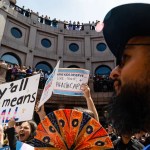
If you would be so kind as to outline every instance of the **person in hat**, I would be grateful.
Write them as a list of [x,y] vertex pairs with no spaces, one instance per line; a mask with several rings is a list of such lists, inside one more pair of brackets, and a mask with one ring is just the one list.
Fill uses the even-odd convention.
[[118,139],[116,132],[115,134],[115,129],[114,129],[112,124],[110,122],[107,126],[106,131],[107,129],[108,134],[111,139],[112,142],[116,140],[117,140],[117,137]]
[[104,27],[103,31],[104,37],[108,46],[114,55],[116,56],[117,64],[116,68],[113,69],[109,77],[114,80],[114,84],[116,82],[120,83],[115,85],[119,92],[116,92],[117,94],[113,101],[110,105],[109,114],[115,128],[119,134],[124,135],[132,135],[137,132],[142,131],[150,132],[150,69],[149,65],[150,61],[150,12],[149,14],[150,8],[150,4],[138,3],[134,3],[132,4],[125,4],[114,8],[108,12],[104,19]]

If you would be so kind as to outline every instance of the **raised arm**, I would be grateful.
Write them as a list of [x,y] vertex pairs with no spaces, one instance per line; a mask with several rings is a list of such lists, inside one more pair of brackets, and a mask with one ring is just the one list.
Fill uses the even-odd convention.
[[98,113],[96,109],[95,105],[91,96],[90,89],[88,85],[87,84],[83,84],[82,86],[81,84],[81,89],[83,92],[85,98],[87,102],[87,106],[89,110],[90,110],[94,113],[94,117],[98,122],[99,120],[99,118]]
[[16,122],[15,121],[13,118],[11,118],[8,123],[8,128],[6,129],[6,133],[8,137],[9,145],[11,150],[16,150],[16,145],[17,139],[15,129],[14,127]]
[[35,110],[36,112],[39,116],[40,120],[43,120],[46,115],[44,107],[44,105],[43,105],[39,108],[38,109],[39,102],[40,101],[38,101],[35,106]]

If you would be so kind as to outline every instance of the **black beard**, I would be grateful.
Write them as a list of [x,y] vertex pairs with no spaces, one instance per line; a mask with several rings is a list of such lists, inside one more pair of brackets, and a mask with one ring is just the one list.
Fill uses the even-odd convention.
[[127,85],[121,88],[121,91],[119,95],[113,98],[112,102],[109,107],[109,116],[114,126],[114,127],[118,133],[119,134],[128,134],[132,135],[140,131],[150,131],[150,85],[143,85],[135,83],[136,84],[133,84]]

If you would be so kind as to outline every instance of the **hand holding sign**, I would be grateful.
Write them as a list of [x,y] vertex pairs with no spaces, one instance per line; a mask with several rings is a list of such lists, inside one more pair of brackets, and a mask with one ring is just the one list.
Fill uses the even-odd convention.
[[82,84],[81,87],[82,93],[83,91],[84,96],[86,99],[91,98],[90,89],[88,85],[86,84]]
[[83,84],[87,84],[88,82],[89,75],[90,71],[88,70],[77,68],[59,68],[59,63],[61,62],[58,62],[54,70],[46,82],[41,98],[38,107],[40,108],[51,96],[53,91],[54,94],[66,95],[75,96],[82,96],[83,94],[82,89],[81,91],[80,86]]
[[76,96],[82,96],[83,94],[82,89],[81,91],[80,86],[83,84],[87,84],[88,82],[89,75],[90,71],[88,70],[77,68],[59,68],[57,76],[57,79],[56,84],[54,88],[54,92],[52,93],[57,94],[65,95]]
[[43,120],[46,115],[44,107],[44,103],[40,108],[38,108],[39,104],[39,101],[38,101],[35,106],[35,110],[36,112],[39,116],[40,120]]
[[87,103],[88,111],[89,109],[92,113],[93,112],[94,117],[98,122],[99,120],[99,118],[98,113],[95,106],[92,98],[91,95],[89,86],[86,84],[82,84],[81,87],[81,89],[83,93]]
[[11,118],[8,123],[8,128],[10,128],[14,127],[16,123],[14,118]]

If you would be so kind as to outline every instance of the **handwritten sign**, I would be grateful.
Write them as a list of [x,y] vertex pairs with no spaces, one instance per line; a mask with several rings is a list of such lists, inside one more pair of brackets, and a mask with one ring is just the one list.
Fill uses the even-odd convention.
[[33,76],[19,80],[3,84],[0,85],[0,123],[2,123],[3,124],[8,122],[10,118],[14,118],[16,122],[18,122],[32,119],[37,93],[40,76],[40,74],[38,74]]
[[16,150],[34,150],[34,147],[33,147],[28,144],[18,141],[17,140]]
[[56,66],[51,74],[47,80],[42,94],[39,105],[37,106],[39,107],[43,105],[51,96],[54,88],[54,86],[56,83],[58,70],[59,68],[60,61],[59,60]]
[[57,80],[55,85],[53,93],[56,94],[64,95],[77,96],[82,96],[83,94],[80,88],[81,85],[83,84],[87,84],[89,76],[90,71],[88,70],[77,68],[59,68],[57,76]]

